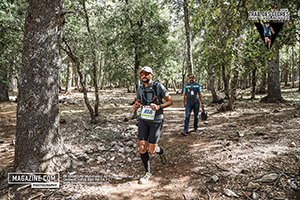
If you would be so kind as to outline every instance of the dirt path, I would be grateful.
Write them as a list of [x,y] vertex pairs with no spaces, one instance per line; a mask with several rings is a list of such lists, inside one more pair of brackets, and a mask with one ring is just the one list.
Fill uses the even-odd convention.
[[[87,199],[130,199],[134,200],[147,199],[181,199],[185,200],[200,199],[297,199],[294,194],[299,188],[299,162],[300,130],[300,103],[274,104],[264,104],[248,101],[239,102],[235,111],[224,113],[216,113],[217,106],[213,105],[206,106],[209,113],[208,125],[200,122],[203,131],[184,137],[179,134],[183,128],[184,111],[181,107],[181,96],[174,94],[175,104],[171,109],[165,109],[165,119],[164,131],[160,143],[166,150],[168,163],[164,167],[157,156],[152,159],[153,179],[146,185],[140,185],[136,182],[143,172],[143,168],[137,152],[135,120],[129,118],[130,106],[113,102],[103,105],[103,124],[94,125],[88,124],[88,116],[82,107],[68,103],[62,104],[61,109],[62,118],[66,120],[66,124],[61,124],[61,129],[65,137],[65,143],[74,156],[73,168],[62,174],[81,175],[90,175],[106,177],[106,181],[101,181],[97,183],[85,183],[64,182],[58,191],[33,190],[31,195],[40,195],[37,199]],[[15,121],[14,114],[3,108],[0,112],[1,123],[6,122],[1,130],[11,136]],[[11,163],[13,153],[10,145],[10,151],[2,152],[0,157],[5,158],[1,165],[1,170],[5,170]],[[125,96],[120,94],[117,101],[129,103],[133,95]],[[9,144],[13,138],[8,137],[1,146]],[[237,197],[230,196],[229,191],[233,192]]]

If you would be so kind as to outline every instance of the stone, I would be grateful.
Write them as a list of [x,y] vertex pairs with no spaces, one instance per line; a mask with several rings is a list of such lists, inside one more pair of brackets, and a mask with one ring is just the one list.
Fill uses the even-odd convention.
[[279,176],[279,175],[275,173],[271,173],[266,175],[265,175],[261,178],[257,180],[257,182],[261,182],[266,183],[274,182]]
[[238,198],[239,197],[236,193],[229,189],[224,189],[224,194],[229,197],[237,197]]

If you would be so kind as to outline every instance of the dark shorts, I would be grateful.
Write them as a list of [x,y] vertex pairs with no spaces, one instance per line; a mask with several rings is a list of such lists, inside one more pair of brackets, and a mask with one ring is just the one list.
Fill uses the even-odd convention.
[[271,41],[272,37],[269,35],[265,35],[265,37],[269,38]]
[[141,140],[145,140],[149,142],[151,144],[157,144],[160,138],[163,122],[159,123],[155,123],[147,121],[146,121],[139,119],[138,126],[138,139]]

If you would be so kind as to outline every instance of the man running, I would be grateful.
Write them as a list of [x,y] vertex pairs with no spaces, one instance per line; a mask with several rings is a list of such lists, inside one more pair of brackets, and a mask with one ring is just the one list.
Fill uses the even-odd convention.
[[[157,145],[160,138],[163,121],[163,109],[172,105],[173,101],[171,97],[165,87],[161,84],[157,82],[152,81],[153,74],[153,70],[149,67],[143,67],[140,72],[140,76],[142,83],[137,89],[137,100],[133,106],[133,110],[136,111],[141,107],[141,112],[138,116],[139,120],[138,125],[138,129],[139,151],[143,165],[144,165],[146,172],[144,176],[140,178],[139,183],[143,184],[147,182],[151,176],[150,161],[150,155],[154,156],[156,153],[160,155],[160,157],[162,164],[166,164],[166,160],[163,149]],[[164,98],[165,102],[162,102]]]

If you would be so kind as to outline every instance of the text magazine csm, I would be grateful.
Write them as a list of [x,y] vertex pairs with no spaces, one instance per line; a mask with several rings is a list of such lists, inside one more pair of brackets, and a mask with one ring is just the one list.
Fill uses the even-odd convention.
[[8,173],[8,184],[31,184],[31,187],[34,188],[59,188],[59,174],[57,173]]

